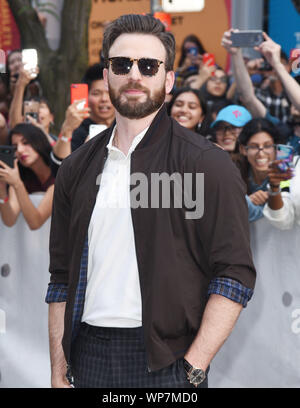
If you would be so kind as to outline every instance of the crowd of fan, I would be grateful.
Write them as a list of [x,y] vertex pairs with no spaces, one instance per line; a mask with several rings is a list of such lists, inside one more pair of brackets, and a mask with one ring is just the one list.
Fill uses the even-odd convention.
[[[210,56],[195,35],[190,35],[184,40],[176,73],[176,81],[171,94],[165,97],[169,115],[182,125],[209,139],[228,152],[245,182],[247,192],[246,197],[249,210],[249,221],[253,222],[264,216],[275,226],[281,229],[289,229],[300,222],[300,93],[299,78],[292,71],[295,61],[288,58],[279,45],[265,34],[265,41],[255,49],[261,58],[251,59],[244,57],[242,49],[231,47],[231,29],[223,34],[222,45],[231,56],[232,72],[225,72]],[[16,160],[13,168],[0,160],[0,214],[5,225],[13,227],[21,211],[30,229],[38,229],[51,215],[53,194],[56,173],[63,159],[90,139],[91,125],[101,125],[104,129],[112,124],[115,114],[103,78],[103,61],[88,68],[81,82],[88,84],[88,108],[79,109],[80,101],[76,101],[67,108],[63,124],[58,135],[53,134],[54,114],[47,100],[43,98],[38,76],[34,79],[23,67],[20,49],[9,53],[7,64],[8,82],[0,81],[0,145],[12,145],[16,147]],[[278,144],[293,146],[294,162],[283,171],[279,169],[276,154]],[[29,194],[43,192],[43,197],[37,208],[33,204]],[[36,116],[27,113],[36,111]]]

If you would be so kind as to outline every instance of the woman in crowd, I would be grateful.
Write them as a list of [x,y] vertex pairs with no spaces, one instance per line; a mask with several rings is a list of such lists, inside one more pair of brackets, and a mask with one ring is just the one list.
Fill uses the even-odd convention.
[[[22,55],[22,49],[17,49],[10,52],[7,58],[6,69],[8,76],[8,86],[11,96],[13,96],[16,88],[17,82],[19,78],[22,68],[23,70]],[[41,88],[40,84],[36,78],[37,77],[32,77],[28,83],[26,88],[25,93],[26,98],[41,96]]]
[[220,68],[217,68],[200,89],[202,96],[206,102],[207,106],[210,107],[216,103],[221,101],[228,102],[227,93],[229,85],[229,79],[225,71]]
[[176,88],[183,86],[183,82],[187,75],[192,72],[196,74],[198,73],[199,65],[201,61],[202,55],[206,52],[201,42],[197,36],[191,34],[186,37],[183,42],[181,48],[181,55],[179,59],[178,66],[176,72],[176,79],[175,84]]
[[[51,147],[44,133],[38,128],[30,124],[20,124],[11,130],[9,137],[10,143],[16,147],[16,158],[13,169],[0,160],[0,210],[3,222],[8,226],[13,226],[16,222],[21,211],[30,229],[34,230],[40,228],[51,215],[54,186],[54,178],[51,173],[50,166],[50,157]],[[35,207],[31,200],[29,195],[36,192],[44,192],[45,194],[37,208]]]
[[281,136],[274,125],[266,119],[260,118],[256,118],[247,123],[239,135],[240,151],[244,157],[244,161],[238,163],[241,171],[241,174],[246,184],[248,197],[247,196],[248,205],[255,204],[256,214],[253,220],[260,219],[263,215],[263,208],[272,192],[272,185],[270,188],[269,167],[276,157],[276,144],[281,142]]
[[202,99],[199,91],[189,88],[181,88],[175,92],[171,100],[168,105],[168,109],[169,115],[175,119],[179,123],[183,126],[198,133],[201,133],[201,125],[206,113],[205,104]]
[[237,105],[229,105],[224,108],[220,110],[216,117],[216,120],[211,124],[212,132],[212,141],[216,143],[229,153],[234,162],[237,157],[240,157],[239,152],[239,146],[238,139],[241,132],[243,128],[252,118],[251,114],[243,106]]

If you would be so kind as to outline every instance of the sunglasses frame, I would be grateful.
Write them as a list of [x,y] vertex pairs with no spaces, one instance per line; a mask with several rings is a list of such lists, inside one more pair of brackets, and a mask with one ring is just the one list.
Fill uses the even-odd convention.
[[[136,59],[128,57],[123,57],[120,56],[116,57],[112,57],[108,58],[108,60],[112,68],[113,73],[116,75],[128,75],[132,68],[134,62],[137,62],[137,64],[140,74],[144,76],[151,77],[156,75],[159,69],[160,65],[164,63],[164,62],[154,58],[148,58],[144,57]],[[145,60],[156,61],[157,65],[157,70],[154,74],[150,75],[144,74],[142,73],[140,68],[139,63],[141,60]],[[125,59],[129,61],[131,65],[129,71],[123,74],[121,73],[116,73],[113,69],[113,61],[120,58],[121,58]]]

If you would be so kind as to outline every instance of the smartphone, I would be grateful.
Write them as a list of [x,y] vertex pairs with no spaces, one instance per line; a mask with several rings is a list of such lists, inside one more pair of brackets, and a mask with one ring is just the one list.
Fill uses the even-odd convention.
[[232,47],[239,47],[252,48],[256,46],[258,46],[264,41],[263,32],[260,30],[243,30],[236,32],[232,32],[231,35]]
[[28,101],[24,101],[23,105],[23,109],[25,121],[27,123],[31,123],[29,119],[28,120],[28,116],[30,116],[36,120],[38,120],[39,108],[39,103],[38,101],[30,100]]
[[72,105],[75,101],[84,100],[83,102],[78,105],[77,106],[78,110],[81,110],[88,107],[88,85],[86,84],[71,84],[71,89],[70,87],[71,93],[71,103]]
[[276,149],[276,160],[283,160],[282,162],[278,164],[278,168],[281,172],[285,172],[290,168],[292,167],[294,152],[294,151],[293,147],[285,145],[279,144],[277,144]]
[[202,59],[203,63],[205,63],[206,65],[207,61],[208,63],[209,61],[208,66],[214,66],[215,64],[215,58],[214,54],[208,53],[204,53]]
[[194,56],[198,55],[198,48],[196,47],[191,47],[187,49],[187,53],[188,53]]
[[107,128],[107,126],[103,124],[93,124],[89,126],[89,139],[90,139],[97,135],[103,131]]
[[[24,64],[24,68],[25,70],[30,72],[35,70],[37,68],[38,64],[38,59],[37,50],[35,49],[23,49],[22,52],[22,63]],[[34,72],[32,72],[31,75],[32,79],[36,78],[37,74]]]
[[12,168],[14,167],[15,149],[16,151],[15,147],[2,145],[1,147],[0,145],[0,160],[2,161]]

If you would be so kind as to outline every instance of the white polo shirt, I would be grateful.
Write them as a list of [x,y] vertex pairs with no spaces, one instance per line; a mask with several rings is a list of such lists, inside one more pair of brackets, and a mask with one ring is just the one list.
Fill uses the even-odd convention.
[[115,133],[115,126],[108,144],[108,156],[102,174],[100,186],[88,229],[88,261],[87,286],[82,321],[94,326],[111,327],[138,327],[142,325],[142,310],[140,286],[130,205],[130,172],[131,154],[147,131],[148,127],[135,137],[127,155],[111,144]]

